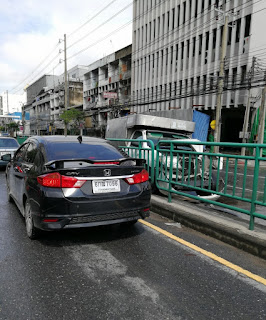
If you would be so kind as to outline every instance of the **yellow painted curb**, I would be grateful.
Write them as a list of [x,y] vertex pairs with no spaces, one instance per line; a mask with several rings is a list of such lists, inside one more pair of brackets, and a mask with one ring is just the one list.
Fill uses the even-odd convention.
[[214,254],[199,247],[180,238],[175,236],[172,234],[152,224],[141,219],[138,221],[140,222],[148,227],[153,229],[162,234],[188,247],[193,250],[202,254],[208,257],[233,270],[237,271],[237,272],[246,276],[249,278],[254,280],[264,285],[266,285],[266,279],[261,277],[246,270],[222,258]]

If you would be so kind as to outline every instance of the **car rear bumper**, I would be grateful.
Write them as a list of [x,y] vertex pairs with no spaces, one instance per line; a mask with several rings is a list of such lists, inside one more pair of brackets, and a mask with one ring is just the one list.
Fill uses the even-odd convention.
[[97,226],[115,224],[119,223],[132,221],[140,219],[144,219],[150,215],[149,210],[145,211],[142,209],[134,211],[127,211],[123,212],[88,215],[82,215],[58,217],[53,216],[48,219],[58,219],[58,221],[52,222],[45,222],[46,218],[40,218],[40,216],[33,214],[34,223],[36,227],[42,230],[50,231],[54,230],[69,229],[80,228]]
[[[150,190],[146,190],[136,197],[133,197],[117,200],[104,201],[76,202],[69,201],[65,199],[56,199],[52,200],[46,198],[44,202],[49,203],[49,207],[46,207],[46,210],[39,212],[36,207],[32,206],[32,214],[35,226],[40,229],[45,230],[55,230],[76,228],[96,226],[120,223],[140,219],[144,219],[149,216],[150,200]],[[57,219],[57,221],[46,221],[49,220]]]

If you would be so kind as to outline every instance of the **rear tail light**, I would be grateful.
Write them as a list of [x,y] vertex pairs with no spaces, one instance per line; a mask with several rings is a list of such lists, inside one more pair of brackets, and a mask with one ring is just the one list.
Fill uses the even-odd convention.
[[118,165],[121,163],[118,161],[110,161],[112,162],[109,161],[107,162],[95,162],[92,164],[99,165]]
[[131,177],[127,178],[125,178],[125,180],[129,185],[138,184],[149,180],[149,175],[148,173],[144,168],[141,172],[136,174]]
[[37,177],[37,180],[39,184],[46,187],[57,188],[78,188],[82,187],[86,180],[78,180],[77,178],[73,177],[62,176],[61,174],[56,172],[57,173],[50,173]]
[[48,222],[46,223],[53,222],[57,222],[60,220],[58,219],[43,219],[43,222]]

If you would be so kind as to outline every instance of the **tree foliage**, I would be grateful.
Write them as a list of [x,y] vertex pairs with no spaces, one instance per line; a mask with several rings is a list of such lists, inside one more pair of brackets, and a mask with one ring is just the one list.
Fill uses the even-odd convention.
[[66,129],[69,124],[72,128],[79,128],[81,122],[82,123],[84,121],[85,115],[83,111],[80,111],[76,109],[68,109],[70,110],[65,110],[60,116],[60,118],[64,121],[65,127],[65,135],[66,133]]

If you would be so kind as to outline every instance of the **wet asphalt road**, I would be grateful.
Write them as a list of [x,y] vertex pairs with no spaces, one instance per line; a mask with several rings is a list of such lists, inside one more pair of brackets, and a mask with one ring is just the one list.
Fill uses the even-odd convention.
[[[26,235],[24,222],[15,205],[7,202],[4,172],[0,172],[0,319],[14,320],[39,319],[176,319],[266,319],[266,287],[212,260],[154,231],[140,223],[129,229],[118,226],[46,234],[36,241],[29,240]],[[191,230],[182,227],[156,215],[152,215],[148,221],[180,237],[220,256],[266,279],[266,261],[258,258]]]

